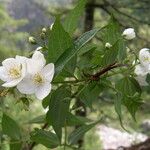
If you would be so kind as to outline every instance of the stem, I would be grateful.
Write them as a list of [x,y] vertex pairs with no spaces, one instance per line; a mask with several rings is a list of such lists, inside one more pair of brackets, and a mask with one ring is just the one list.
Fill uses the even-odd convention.
[[94,81],[98,81],[100,77],[101,76],[108,72],[109,71],[115,68],[121,67],[124,66],[128,66],[125,64],[118,64],[115,63],[111,64],[101,70],[95,74],[90,76],[90,80]]

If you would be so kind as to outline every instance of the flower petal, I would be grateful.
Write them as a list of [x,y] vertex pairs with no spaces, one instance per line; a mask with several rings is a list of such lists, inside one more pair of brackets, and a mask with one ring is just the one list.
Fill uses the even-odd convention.
[[135,78],[141,86],[148,86],[148,83],[146,81],[146,76],[147,78],[146,74],[145,76],[138,75],[140,76],[135,77]]
[[22,63],[22,67],[21,74],[22,79],[26,76],[27,72],[27,64],[26,63]]
[[1,66],[0,69],[0,79],[3,81],[9,81],[10,79],[6,70],[5,67]]
[[17,79],[15,79],[11,81],[9,81],[3,84],[2,86],[5,87],[14,87],[23,79],[21,78]]
[[147,74],[149,70],[149,68],[146,68],[140,64],[135,66],[135,71],[134,71],[136,75],[142,75],[143,76]]
[[55,64],[51,63],[47,65],[42,69],[41,73],[45,78],[46,80],[51,82],[53,78],[54,74],[54,65]]
[[29,76],[25,78],[17,85],[17,89],[18,89],[20,93],[27,94],[33,94],[35,92],[36,86],[32,81],[30,77],[31,76]]
[[6,69],[10,69],[12,67],[20,65],[20,63],[14,58],[7,58],[9,59],[5,59],[2,63],[2,64]]
[[51,90],[51,84],[48,82],[47,82],[43,85],[38,87],[35,92],[36,97],[40,100],[42,100],[49,95],[49,94]]
[[19,63],[23,63],[27,61],[29,59],[27,57],[15,55],[17,56],[15,57],[16,59]]
[[145,48],[141,49],[139,53],[139,57],[140,63],[146,67],[148,67],[150,64],[150,53],[148,48]]
[[32,59],[29,59],[27,62],[27,73],[34,75],[35,74],[39,72],[40,72],[43,67],[43,65],[37,61]]
[[43,54],[39,51],[35,51],[32,57],[33,60],[38,61],[38,63],[42,65],[44,67],[46,63],[46,61]]

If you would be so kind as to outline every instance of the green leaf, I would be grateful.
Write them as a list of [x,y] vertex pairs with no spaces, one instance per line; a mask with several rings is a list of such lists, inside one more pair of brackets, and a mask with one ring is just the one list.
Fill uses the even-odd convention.
[[91,125],[84,125],[76,129],[69,135],[68,139],[68,143],[71,144],[76,144],[79,139],[83,137],[84,134],[96,125],[99,121],[98,122],[90,124]]
[[53,91],[42,101],[42,105],[45,110],[49,105],[49,101],[50,101],[51,94]]
[[125,130],[126,130],[123,125],[122,118],[122,109],[121,111],[122,105],[122,94],[121,93],[117,93],[116,95],[116,99],[114,100],[115,110],[118,116],[120,123],[121,127]]
[[86,123],[91,121],[92,120],[82,117],[73,115],[72,113],[68,112],[67,116],[66,121],[67,126],[73,126],[80,125],[84,125]]
[[58,59],[60,55],[62,55],[64,51],[73,45],[73,43],[71,37],[69,35],[64,29],[61,23],[60,22],[59,18],[56,18],[55,23],[54,23],[52,31],[49,32],[48,43],[48,62],[52,62],[55,63],[57,59]]
[[38,124],[46,122],[45,121],[45,117],[46,119],[45,115],[41,115],[39,116],[35,118],[34,118],[27,123],[33,124],[36,123]]
[[22,142],[15,140],[11,140],[10,143],[11,143],[10,146],[10,150],[22,150]]
[[99,95],[101,91],[99,87],[99,85],[98,87],[94,81],[93,83],[89,83],[82,91],[79,96],[80,100],[88,107],[91,109],[92,109],[92,106],[93,102],[97,100]]
[[124,39],[121,37],[118,42],[117,44],[118,44],[116,48],[118,49],[118,60],[122,62],[126,57],[127,56],[126,51],[126,45]]
[[116,87],[118,91],[123,93],[124,95],[129,96],[133,96],[137,91],[137,93],[141,93],[141,89],[137,81],[132,77],[126,77],[118,81],[118,84],[117,82]]
[[60,140],[61,140],[62,134],[62,128],[64,125],[66,120],[67,112],[69,111],[70,99],[69,99],[71,96],[70,90],[69,92],[64,86],[60,87],[51,95],[51,97],[49,105],[49,110],[47,114],[47,122],[51,125],[52,125],[56,133]]
[[118,51],[118,57],[119,61],[123,61],[125,59],[126,55],[126,50],[125,41],[123,39],[119,24],[118,23],[116,19],[112,16],[110,20],[108,25],[106,27],[102,29],[102,38],[104,42],[104,44],[108,42],[109,43],[112,45],[114,45],[116,42],[115,49],[116,47],[116,51]]
[[101,64],[104,66],[114,63],[117,59],[118,54],[118,50],[117,45],[118,47],[118,41],[109,49],[107,49],[103,58]]
[[48,148],[55,148],[60,144],[58,139],[57,135],[49,131],[45,131],[41,129],[39,131],[39,129],[31,133],[31,140],[35,142],[43,145],[47,147]]
[[142,99],[141,99],[139,94],[136,94],[130,97],[131,96],[124,96],[122,102],[123,100],[123,103],[126,107],[135,121],[136,121],[136,116],[135,118],[136,113],[139,108],[143,103],[142,104]]
[[66,50],[65,51],[58,59],[55,64],[56,68],[56,75],[57,75],[61,72],[64,67],[69,61],[72,57],[76,55],[82,47],[83,46],[93,38],[99,30],[100,29],[94,29],[85,33],[75,41],[74,46],[71,47]]
[[79,0],[77,5],[67,16],[64,22],[64,27],[67,32],[70,33],[71,36],[77,27],[78,23],[80,17],[84,11],[85,3],[86,5],[87,0]]
[[4,134],[6,134],[11,138],[15,140],[19,140],[21,138],[21,134],[20,129],[17,123],[11,118],[5,114],[3,114],[2,121],[2,129]]
[[77,59],[77,55],[76,55],[70,60],[69,61],[65,66],[61,74],[60,75],[64,77],[70,77],[74,76],[74,72],[76,67]]

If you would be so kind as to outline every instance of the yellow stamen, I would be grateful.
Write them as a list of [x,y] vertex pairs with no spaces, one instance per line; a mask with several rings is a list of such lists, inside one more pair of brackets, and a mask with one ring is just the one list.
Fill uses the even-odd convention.
[[36,84],[42,84],[44,81],[43,77],[38,73],[34,75],[33,80]]
[[145,59],[143,60],[147,62],[148,61],[149,63],[150,59],[149,57],[145,57],[142,59]]
[[15,67],[10,68],[9,73],[10,77],[16,79],[21,77],[21,66],[13,66]]

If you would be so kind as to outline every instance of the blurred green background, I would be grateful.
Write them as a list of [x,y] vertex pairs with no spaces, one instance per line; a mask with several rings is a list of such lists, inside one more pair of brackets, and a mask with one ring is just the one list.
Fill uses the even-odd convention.
[[[8,57],[13,57],[16,55],[27,55],[31,51],[35,49],[36,47],[29,44],[28,39],[29,36],[39,36],[40,31],[44,27],[50,27],[54,20],[54,16],[58,14],[62,15],[62,21],[66,14],[74,7],[78,0],[8,0],[0,0],[0,62]],[[120,24],[122,28],[132,27],[136,29],[137,34],[137,38],[133,42],[129,43],[131,48],[138,54],[139,50],[144,47],[149,47],[150,39],[150,27],[149,29],[150,21],[150,13],[149,9],[150,5],[150,0],[133,0],[90,0],[88,4],[83,16],[80,19],[78,27],[74,36],[74,38],[78,37],[82,33],[87,30],[97,27],[103,27],[107,23],[109,19],[111,14],[113,14]],[[39,115],[46,114],[42,106],[41,101],[38,101],[33,98],[29,108],[27,102],[26,104],[20,101],[17,94],[15,95],[15,91],[12,95],[11,93],[5,98],[0,98],[0,116],[2,116],[2,112],[6,110],[19,124],[26,131],[24,140],[28,139],[28,133],[35,127],[39,127],[39,125],[33,124],[32,125],[28,123],[28,121]],[[123,129],[121,129],[119,120],[114,110],[112,99],[114,98],[111,90],[109,91],[107,90],[102,93],[99,98],[99,102],[95,102],[93,111],[89,114],[89,118],[92,119],[100,118],[100,116],[106,116],[102,123],[111,127],[119,129],[123,131]],[[150,98],[149,94],[150,90],[145,88],[145,92],[143,93],[144,103],[137,114],[137,122],[134,122],[129,114],[125,109],[123,114],[123,122],[130,132],[143,132],[147,135],[150,135],[150,133],[147,129],[145,132],[141,125],[144,121],[150,119]],[[98,134],[97,126],[85,135],[84,140],[85,138],[84,149],[87,150],[102,150],[103,145]],[[9,150],[9,147],[7,143],[3,143],[3,137],[1,137],[1,142],[3,150]],[[48,150],[43,146],[39,145],[34,148],[34,150]],[[98,35],[93,42],[97,43],[101,46],[100,39]]]

